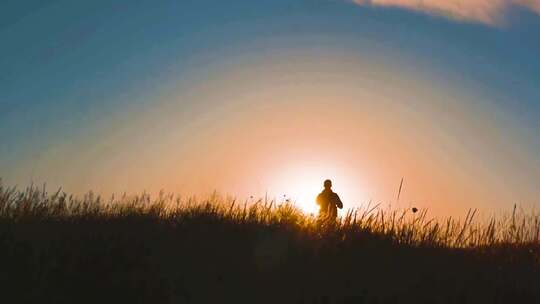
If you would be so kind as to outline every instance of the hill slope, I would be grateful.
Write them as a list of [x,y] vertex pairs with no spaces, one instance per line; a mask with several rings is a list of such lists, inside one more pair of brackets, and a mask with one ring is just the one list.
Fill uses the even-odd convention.
[[444,303],[540,303],[540,244],[538,240],[538,218],[510,218],[476,226],[472,224],[472,216],[464,222],[450,221],[440,224],[427,221],[424,214],[392,213],[370,210],[350,214],[339,223],[327,223],[303,215],[291,205],[259,202],[251,205],[237,204],[212,198],[198,202],[163,195],[153,200],[147,195],[130,198],[125,197],[106,201],[91,195],[78,199],[59,193],[50,195],[33,188],[22,191],[0,187],[0,286],[2,297],[8,303]]

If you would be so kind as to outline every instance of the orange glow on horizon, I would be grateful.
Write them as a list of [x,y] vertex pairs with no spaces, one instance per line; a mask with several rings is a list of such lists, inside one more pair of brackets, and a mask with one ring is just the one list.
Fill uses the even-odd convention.
[[[307,213],[316,212],[315,196],[322,190],[322,182],[327,178],[334,180],[334,189],[342,198],[346,209],[357,207],[370,201],[394,204],[399,181],[405,177],[405,186],[398,207],[414,206],[431,209],[434,214],[463,214],[470,208],[488,207],[496,204],[502,209],[515,203],[515,193],[492,190],[521,189],[518,180],[509,188],[500,177],[514,170],[499,159],[510,154],[520,160],[519,146],[501,145],[497,138],[509,130],[492,119],[497,115],[469,102],[477,96],[463,89],[458,91],[434,76],[430,78],[417,71],[412,77],[405,66],[382,64],[375,55],[335,54],[329,51],[318,56],[304,58],[303,54],[253,61],[231,67],[216,68],[205,82],[184,87],[141,109],[135,108],[114,119],[108,128],[97,128],[87,137],[83,137],[42,156],[40,164],[35,167],[36,181],[43,180],[54,186],[58,185],[69,191],[84,192],[91,189],[99,193],[147,192],[170,191],[186,195],[217,192],[242,198],[253,196],[263,197],[265,193],[278,198],[286,194]],[[193,107],[187,110],[179,105],[188,99],[197,101]],[[482,162],[487,156],[495,165],[488,172]],[[522,197],[533,197],[528,192]]]
[[[315,201],[316,196],[323,190],[323,181],[330,178],[334,182],[333,191],[337,193],[345,204],[344,210],[356,207],[359,205],[354,199],[362,196],[361,189],[365,189],[357,179],[357,176],[348,172],[330,160],[306,161],[307,157],[302,160],[289,164],[285,164],[283,169],[272,178],[273,182],[269,182],[269,189],[275,189],[274,192],[281,191],[283,197],[287,198],[303,211],[307,214],[318,215],[319,208]],[[351,182],[356,180],[355,185]]]

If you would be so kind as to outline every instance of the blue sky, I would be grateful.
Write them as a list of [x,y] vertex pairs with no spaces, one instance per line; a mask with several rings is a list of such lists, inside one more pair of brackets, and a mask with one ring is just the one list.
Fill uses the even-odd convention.
[[[497,119],[510,127],[508,144],[526,152],[526,178],[540,178],[540,55],[540,17],[534,10],[521,6],[510,6],[500,13],[505,22],[494,23],[472,17],[464,20],[451,14],[414,9],[398,5],[389,7],[335,0],[187,1],[94,1],[6,1],[0,9],[0,141],[0,166],[2,177],[7,183],[23,185],[39,175],[41,183],[53,179],[59,184],[68,184],[67,177],[50,177],[46,169],[38,174],[28,162],[41,162],[44,169],[48,161],[42,154],[67,148],[71,143],[84,138],[94,138],[102,130],[113,128],[118,120],[130,121],[122,115],[162,105],[157,101],[180,90],[205,81],[217,71],[223,72],[234,66],[284,53],[304,50],[308,52],[328,49],[368,56],[402,71],[402,75],[417,74],[449,84],[454,90],[472,92],[479,100],[469,100],[488,113],[500,113]],[[180,111],[190,112],[200,102],[195,99],[185,99],[179,105]],[[202,107],[219,107],[211,103]]]

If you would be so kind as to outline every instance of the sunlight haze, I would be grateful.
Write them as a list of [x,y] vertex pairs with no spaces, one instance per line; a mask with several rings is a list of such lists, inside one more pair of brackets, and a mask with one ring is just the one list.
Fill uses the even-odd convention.
[[[536,31],[540,28],[539,7],[535,1],[440,1],[354,1],[242,1],[246,7],[218,2],[209,10],[196,1],[153,3],[149,1],[113,6],[104,1],[76,6],[64,0],[34,8],[13,4],[17,13],[0,25],[0,36],[5,43],[0,69],[8,72],[0,84],[0,101],[4,109],[0,115],[0,163],[2,183],[21,187],[32,183],[82,194],[90,190],[107,196],[112,193],[167,192],[204,196],[214,191],[243,199],[253,198],[290,199],[308,213],[316,212],[315,197],[321,191],[324,179],[331,178],[347,209],[366,205],[369,201],[404,208],[426,208],[436,215],[464,215],[470,208],[484,210],[511,210],[514,204],[539,207],[540,152],[539,125],[540,45]],[[405,183],[399,203],[395,197],[402,177]],[[236,16],[233,21],[222,16],[221,9]]]

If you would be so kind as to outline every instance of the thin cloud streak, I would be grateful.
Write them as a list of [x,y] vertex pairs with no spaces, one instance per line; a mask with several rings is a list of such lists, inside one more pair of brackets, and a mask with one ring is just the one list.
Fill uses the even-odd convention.
[[540,0],[353,0],[357,5],[368,6],[397,7],[426,13],[436,15],[445,16],[452,19],[462,21],[477,22],[492,25],[499,25],[503,20],[504,13],[513,6],[519,6],[540,14]]

